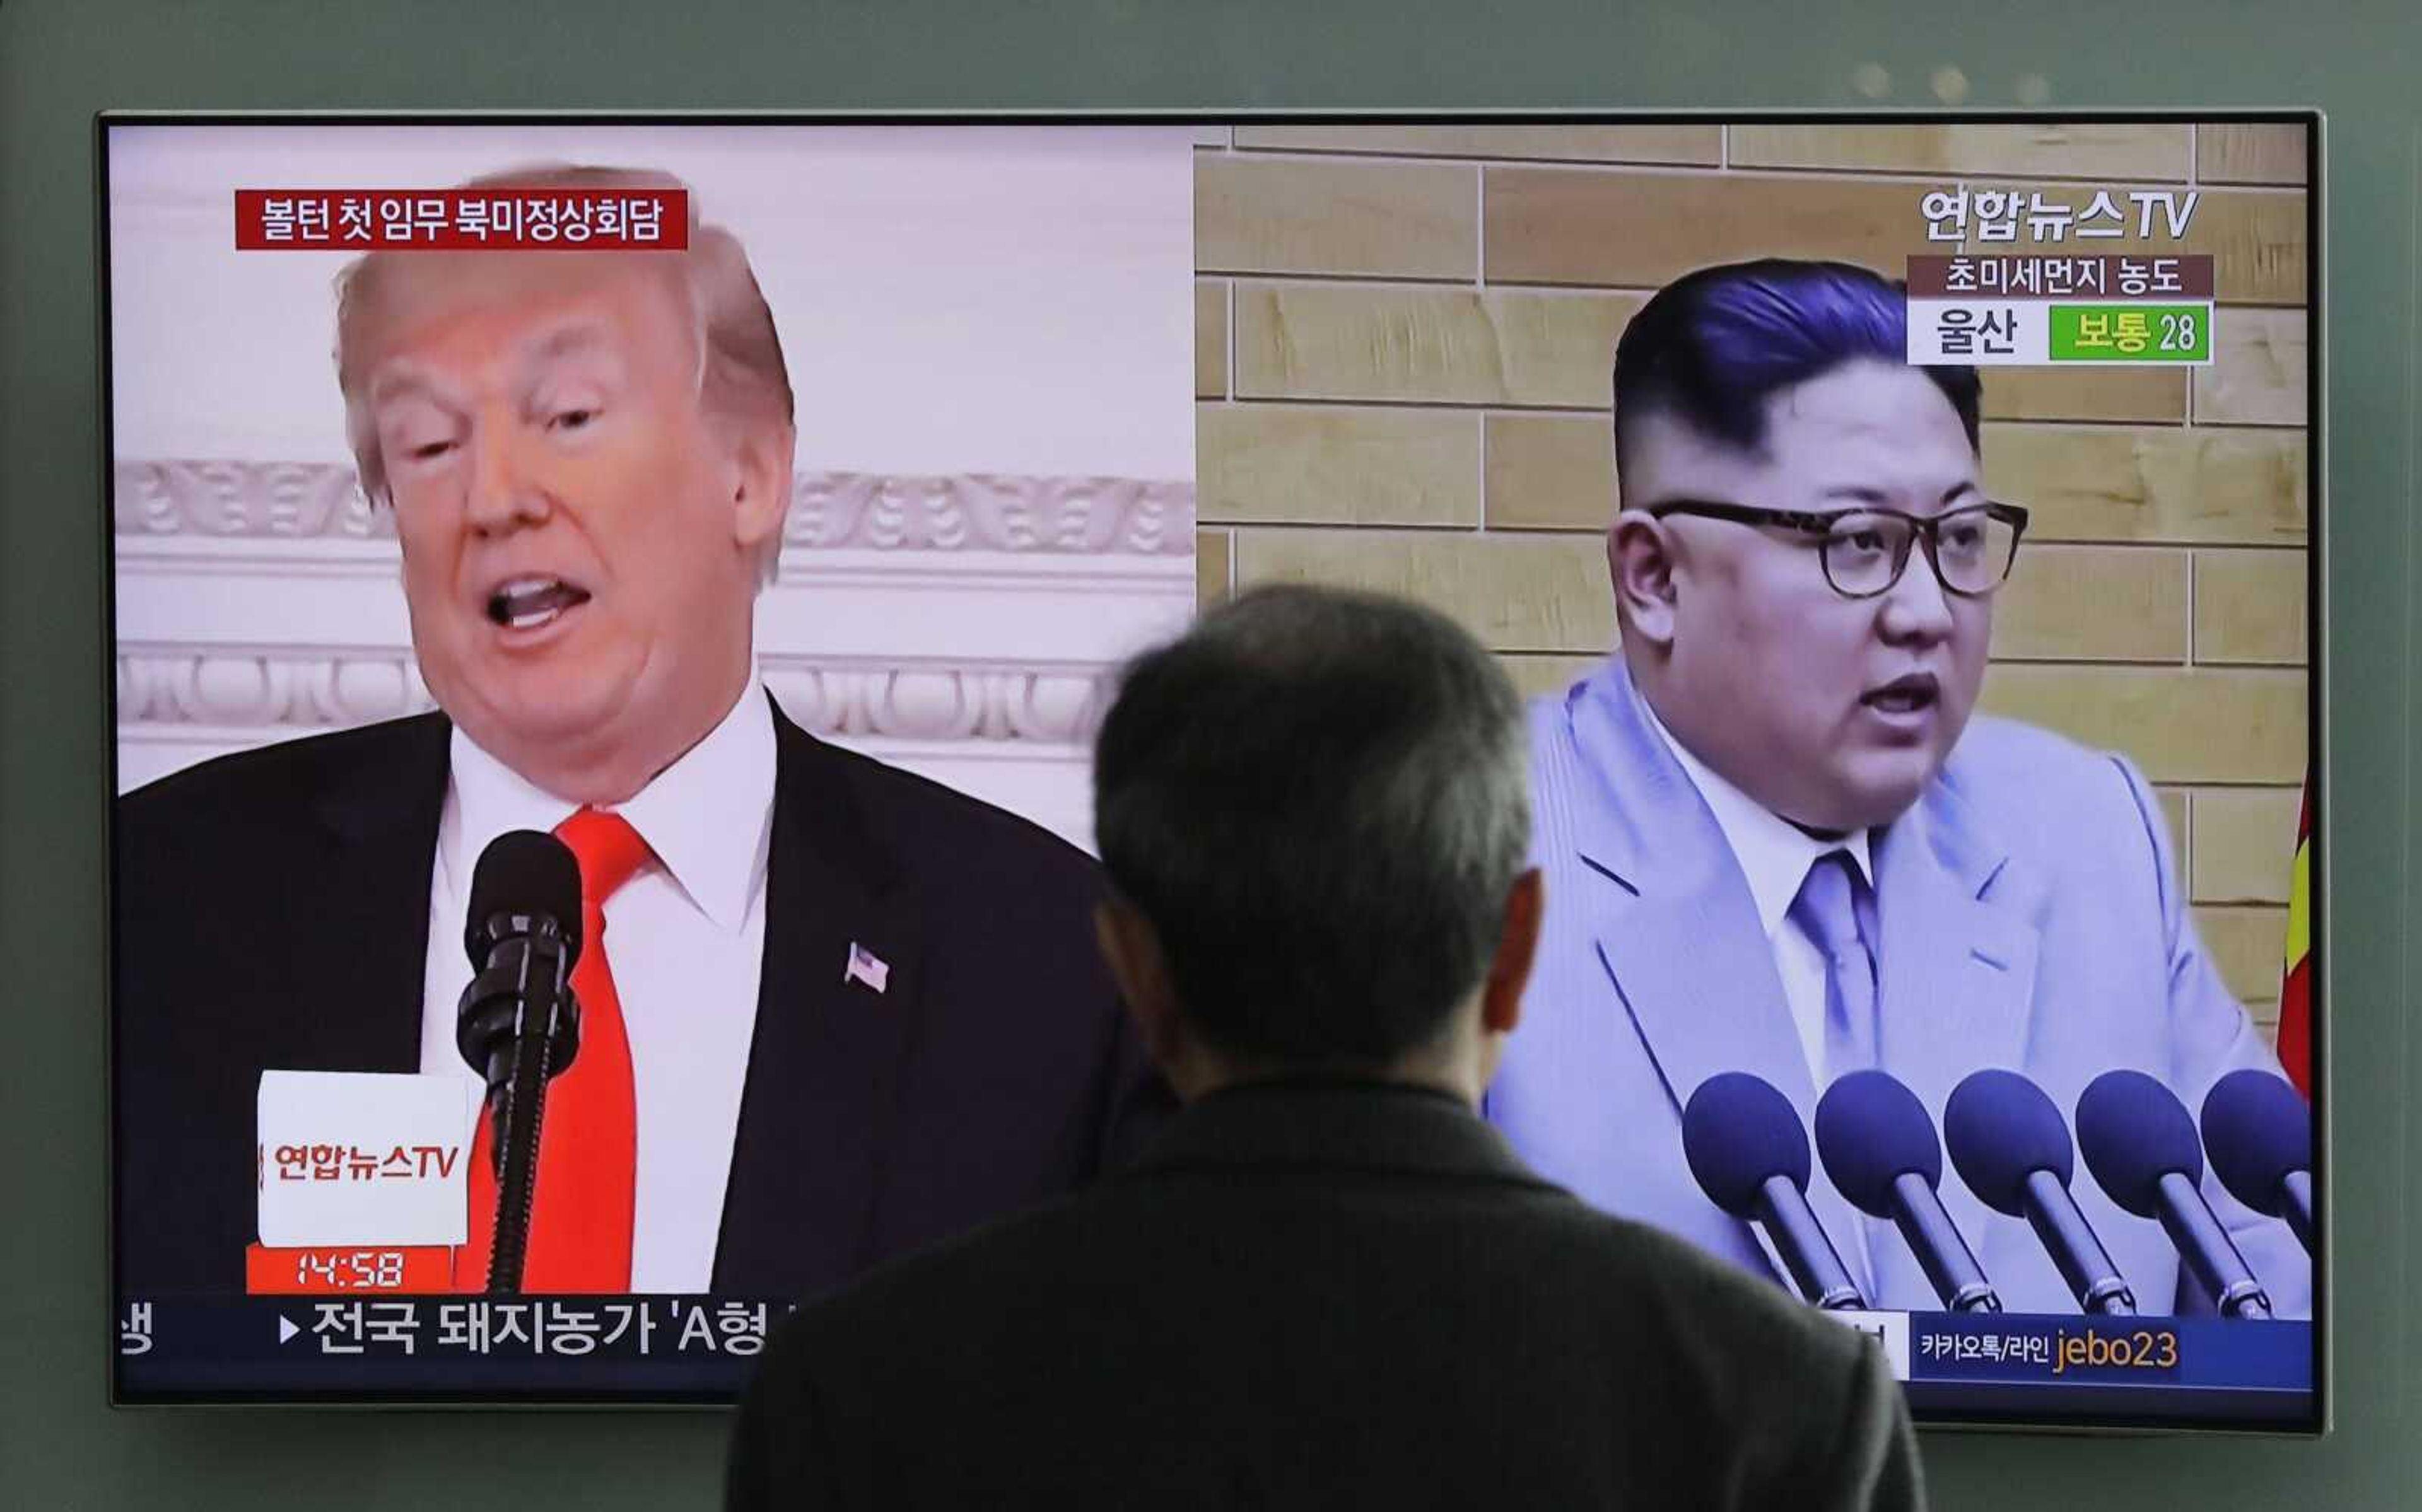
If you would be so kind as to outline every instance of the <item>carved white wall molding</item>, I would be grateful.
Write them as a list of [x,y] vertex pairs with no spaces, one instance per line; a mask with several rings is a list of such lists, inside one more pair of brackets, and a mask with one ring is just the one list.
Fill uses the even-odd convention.
[[[785,551],[977,552],[1132,556],[1187,555],[1193,545],[1195,492],[1192,481],[985,475],[920,475],[817,472],[797,475],[785,531]],[[233,538],[251,540],[388,540],[394,534],[390,512],[370,507],[350,465],[319,462],[169,460],[123,461],[115,467],[114,525],[120,552],[139,552],[139,538]]]
[[1107,698],[1109,675],[1098,667],[810,665],[769,661],[763,667],[766,684],[790,717],[818,735],[925,741],[1011,741],[1080,747],[1089,741]]
[[223,460],[119,461],[114,468],[113,522],[118,537],[166,536],[362,539],[393,538],[392,516],[370,507],[351,466],[325,463]]
[[249,654],[214,647],[206,651],[156,647],[122,648],[116,659],[117,721],[122,735],[137,725],[202,725],[249,731],[275,730],[275,739],[373,722],[427,710],[434,706],[409,653]]
[[798,477],[785,531],[785,546],[816,549],[907,549],[1136,554],[1190,554],[1193,548],[1195,491],[1192,482],[1103,477],[1045,477],[991,475],[908,476],[822,472]]
[[[791,549],[785,553],[777,581],[783,588],[953,592],[975,587],[1005,591],[1131,594],[1147,585],[1190,581],[1189,557],[1173,553],[1042,553],[819,547]],[[116,572],[126,593],[174,593],[168,583],[229,585],[249,579],[293,585],[373,579],[397,600],[401,556],[394,538],[226,535],[119,535],[116,537]]]
[[[1104,702],[1109,673],[1098,665],[978,662],[929,662],[766,654],[760,661],[766,684],[792,718],[819,735],[919,742],[1011,742],[1080,747],[1089,740]],[[247,744],[421,712],[434,707],[411,654],[325,649],[264,651],[136,647],[116,657],[118,719],[121,737],[191,740],[200,726]]]

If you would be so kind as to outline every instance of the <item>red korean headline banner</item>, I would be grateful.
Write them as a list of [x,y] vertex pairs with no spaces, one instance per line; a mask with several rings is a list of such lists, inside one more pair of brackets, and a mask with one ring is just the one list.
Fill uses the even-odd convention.
[[235,190],[235,248],[245,251],[683,250],[687,246],[687,195],[683,189],[619,188],[566,189],[323,190]]

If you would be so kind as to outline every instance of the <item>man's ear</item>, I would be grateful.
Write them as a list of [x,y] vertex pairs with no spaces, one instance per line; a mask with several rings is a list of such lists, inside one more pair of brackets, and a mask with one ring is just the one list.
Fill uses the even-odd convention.
[[1676,538],[1669,524],[1635,509],[1619,513],[1607,537],[1607,556],[1614,597],[1622,609],[1625,635],[1662,647],[1671,646],[1675,633]]
[[787,423],[754,422],[738,425],[729,452],[725,480],[733,511],[734,542],[743,552],[754,553],[780,532],[791,501],[795,441],[794,428]]
[[1093,914],[1097,943],[1149,1056],[1164,1069],[1183,1052],[1183,1026],[1161,943],[1152,924],[1127,901],[1114,896],[1097,903]]
[[1500,940],[1484,984],[1481,1007],[1484,1031],[1498,1036],[1509,1034],[1519,1024],[1522,996],[1530,979],[1544,916],[1544,879],[1541,869],[1534,867],[1522,873],[1508,891]]

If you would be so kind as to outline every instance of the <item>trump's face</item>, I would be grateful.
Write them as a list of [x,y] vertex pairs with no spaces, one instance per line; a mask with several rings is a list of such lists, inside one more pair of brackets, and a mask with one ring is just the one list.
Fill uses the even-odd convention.
[[413,639],[423,677],[440,706],[481,747],[558,796],[609,803],[625,798],[712,728],[747,685],[757,553],[779,523],[788,468],[786,435],[780,459],[700,409],[699,337],[672,281],[643,268],[558,254],[545,276],[473,277],[412,303],[396,320],[369,375],[368,394],[401,539]]
[[1647,510],[1686,499],[1811,514],[1871,507],[1927,516],[1983,504],[1976,461],[1955,407],[1921,370],[1862,360],[1769,397],[1765,446],[1752,454],[1703,435],[1668,414],[1651,414],[1627,431],[1623,514],[1610,538],[1610,557],[1626,614],[1628,652],[1660,719],[1712,769],[1772,811],[1806,828],[1839,832],[1886,823],[1907,809],[1947,757],[1974,709],[1992,629],[1990,598],[1948,593],[1916,542],[1896,583],[1875,597],[1849,598],[1830,585],[1817,535],[1785,526]]

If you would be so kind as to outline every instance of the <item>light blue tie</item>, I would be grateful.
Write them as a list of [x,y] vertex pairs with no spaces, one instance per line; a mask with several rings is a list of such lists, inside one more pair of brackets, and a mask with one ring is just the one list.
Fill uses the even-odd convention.
[[1877,1067],[1877,978],[1873,954],[1862,924],[1857,892],[1864,887],[1848,852],[1835,850],[1814,862],[1787,915],[1814,940],[1827,959],[1825,1068],[1820,1082],[1828,1082],[1850,1071]]

